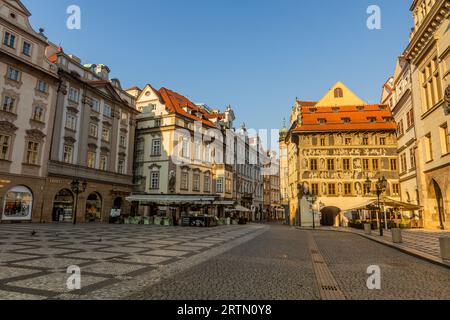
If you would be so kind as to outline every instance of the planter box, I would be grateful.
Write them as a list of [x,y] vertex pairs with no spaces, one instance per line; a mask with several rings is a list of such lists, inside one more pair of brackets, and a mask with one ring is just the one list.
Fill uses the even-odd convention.
[[162,221],[160,217],[155,217],[154,220],[154,225],[161,225],[161,221]]
[[392,235],[392,239],[393,243],[403,243],[402,236],[402,229],[398,228],[393,228],[392,230],[391,228]]
[[370,224],[364,224],[364,233],[367,235],[371,235],[372,231],[372,225]]
[[450,262],[450,237],[441,237],[439,240],[440,244],[441,256],[443,260],[449,260]]

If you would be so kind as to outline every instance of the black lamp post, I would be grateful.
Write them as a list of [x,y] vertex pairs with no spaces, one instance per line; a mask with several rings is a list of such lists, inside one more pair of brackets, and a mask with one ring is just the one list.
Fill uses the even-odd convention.
[[306,195],[307,201],[311,203],[312,216],[313,220],[313,229],[315,229],[315,212],[313,207],[317,200],[317,196],[314,193],[310,192]]
[[75,206],[74,211],[73,224],[76,225],[77,221],[77,213],[78,199],[79,195],[85,192],[87,188],[87,181],[85,180],[82,182],[81,183],[78,179],[71,181],[71,188],[72,192],[76,195],[75,200]]
[[[383,236],[383,228],[381,210],[380,200],[380,196],[386,191],[387,187],[387,181],[385,177],[379,178],[376,184],[376,191],[378,203],[378,216],[379,224],[380,236]],[[367,193],[372,193],[371,189],[372,181],[371,181],[368,176],[367,179],[365,183]]]

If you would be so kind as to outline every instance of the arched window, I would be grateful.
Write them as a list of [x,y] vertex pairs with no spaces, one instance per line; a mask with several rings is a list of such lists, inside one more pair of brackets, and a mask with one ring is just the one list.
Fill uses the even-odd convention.
[[31,190],[24,186],[17,186],[12,188],[5,194],[3,206],[3,220],[31,220],[32,211],[33,203],[33,196]]
[[343,98],[343,90],[340,88],[336,88],[334,91],[334,97],[337,98]]

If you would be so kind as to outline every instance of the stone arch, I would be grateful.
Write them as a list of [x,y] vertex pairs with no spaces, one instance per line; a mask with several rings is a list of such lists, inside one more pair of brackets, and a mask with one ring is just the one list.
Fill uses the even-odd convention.
[[342,210],[339,208],[331,206],[327,207],[326,207],[321,210],[322,217],[321,221],[321,225],[326,226],[334,226],[339,225],[339,220],[340,214]]

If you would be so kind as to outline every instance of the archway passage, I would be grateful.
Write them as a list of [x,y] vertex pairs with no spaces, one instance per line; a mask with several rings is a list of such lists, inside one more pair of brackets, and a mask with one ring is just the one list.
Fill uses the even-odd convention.
[[322,226],[334,226],[339,223],[337,221],[341,211],[341,209],[334,207],[330,206],[332,207],[326,207],[321,210],[322,217],[321,222]]
[[101,196],[97,193],[91,193],[88,197],[86,203],[86,221],[88,222],[92,222],[101,221],[102,217],[102,201]]
[[67,189],[61,189],[56,195],[54,199],[53,206],[53,222],[72,222],[73,218],[74,208],[74,197],[71,191]]
[[439,218],[440,227],[441,229],[445,229],[445,225],[444,206],[444,201],[442,192],[440,187],[438,183],[433,179],[432,182],[434,187],[436,202],[437,200],[437,206]]

